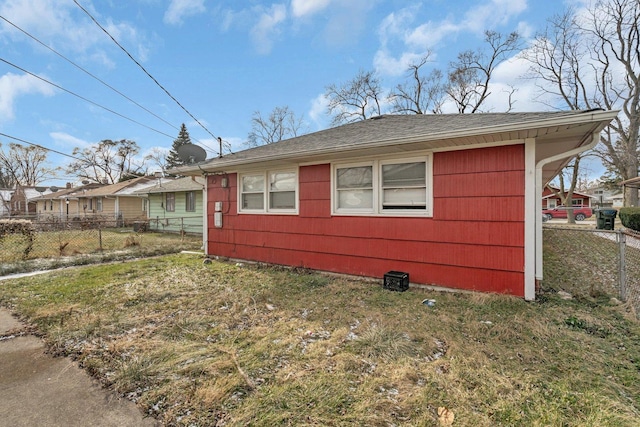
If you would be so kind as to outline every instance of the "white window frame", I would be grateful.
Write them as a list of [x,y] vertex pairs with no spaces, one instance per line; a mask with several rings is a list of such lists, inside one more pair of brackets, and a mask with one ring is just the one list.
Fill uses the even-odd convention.
[[103,211],[103,201],[102,197],[98,197],[97,199],[96,197],[96,211],[100,212]]
[[[419,156],[398,158],[390,157],[378,158],[367,161],[354,162],[334,163],[331,166],[331,182],[332,194],[331,192],[332,215],[359,216],[382,216],[433,217],[433,166],[432,161],[433,157],[431,153],[427,153]],[[416,163],[419,162],[424,162],[426,167],[425,176],[425,209],[383,209],[382,165],[391,164]],[[338,206],[339,200],[337,184],[337,169],[361,167],[364,166],[372,166],[373,182],[372,208],[368,209],[364,208],[342,208]]]
[[[298,214],[299,204],[299,172],[298,168],[285,168],[281,169],[272,169],[264,171],[240,173],[238,175],[237,197],[238,213],[245,214]],[[294,174],[295,185],[294,188],[294,208],[274,208],[270,207],[271,194],[276,193],[270,189],[270,179],[271,175],[277,173],[290,173]],[[251,209],[243,208],[243,178],[249,176],[259,176],[263,178],[264,186],[262,193],[263,199],[263,209]],[[251,194],[256,194],[260,192],[254,192]]]

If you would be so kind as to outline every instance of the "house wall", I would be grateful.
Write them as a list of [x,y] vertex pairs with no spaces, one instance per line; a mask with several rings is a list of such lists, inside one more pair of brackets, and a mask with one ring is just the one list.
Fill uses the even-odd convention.
[[[556,201],[556,206],[558,207],[562,206],[562,201],[560,197],[553,195],[553,192],[549,189],[545,187],[543,191],[542,198],[543,196],[542,205],[543,209],[547,209],[549,199],[552,199]],[[591,197],[585,195],[577,194],[572,195],[572,199],[574,206],[591,207]]]
[[[126,197],[118,196],[118,211],[121,215],[121,217],[117,219],[121,219],[127,224],[132,221],[147,218],[147,213],[143,210],[142,197]],[[113,213],[114,217],[115,217],[115,212]]]
[[[237,214],[237,174],[229,174],[229,188],[220,188],[220,180],[209,176],[207,205],[208,254],[357,275],[381,278],[389,270],[409,272],[411,282],[456,288],[524,295],[524,145],[509,146],[449,152],[433,153],[433,218],[391,217],[331,216],[330,164],[299,167],[299,215]],[[215,228],[213,224],[214,201],[223,201],[223,228]]]
[[186,192],[175,192],[175,211],[166,211],[164,207],[165,194],[159,193],[149,194],[149,226],[151,230],[171,232],[179,232],[184,231],[188,233],[192,233],[203,234],[203,192],[199,190],[195,192],[195,211],[186,211]]

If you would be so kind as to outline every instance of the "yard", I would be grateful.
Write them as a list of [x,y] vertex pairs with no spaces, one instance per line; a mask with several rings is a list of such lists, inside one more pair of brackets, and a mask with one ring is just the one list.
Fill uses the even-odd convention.
[[31,235],[11,234],[0,236],[0,275],[40,270],[66,266],[86,264],[179,252],[183,250],[197,250],[202,248],[202,235],[197,235],[147,232],[143,233],[133,232],[131,228],[122,228],[86,229],[43,230],[35,232]]
[[[573,299],[564,299],[557,293],[568,274],[565,263],[551,262],[543,292],[534,303],[499,295],[439,292],[413,288],[401,293],[383,290],[379,283],[320,275],[310,272],[214,261],[206,265],[199,256],[181,254],[114,264],[81,267],[0,283],[0,302],[30,321],[55,354],[71,356],[106,386],[137,402],[144,412],[171,426],[317,425],[418,426],[636,426],[640,415],[640,326],[628,307],[603,293],[572,287]],[[426,299],[436,300],[433,306],[422,303]]]

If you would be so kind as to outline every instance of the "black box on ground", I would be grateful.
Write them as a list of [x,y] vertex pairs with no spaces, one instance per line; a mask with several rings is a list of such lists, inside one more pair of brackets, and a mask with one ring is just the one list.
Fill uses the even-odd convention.
[[396,271],[389,271],[384,275],[384,279],[383,288],[394,291],[406,291],[409,287],[409,274],[404,272]]

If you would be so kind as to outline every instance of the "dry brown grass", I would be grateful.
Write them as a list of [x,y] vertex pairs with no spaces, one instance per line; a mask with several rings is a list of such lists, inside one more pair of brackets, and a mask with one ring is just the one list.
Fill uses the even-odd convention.
[[[56,352],[71,355],[106,385],[137,402],[145,411],[167,425],[184,426],[304,425],[431,426],[445,425],[454,416],[453,426],[565,425],[570,426],[634,426],[640,414],[640,343],[638,323],[627,316],[624,306],[612,304],[608,298],[562,300],[552,293],[543,295],[536,304],[516,298],[483,294],[456,294],[413,289],[403,293],[384,291],[379,284],[274,268],[215,262],[206,265],[197,257],[183,255],[78,269],[6,282],[0,289],[0,301],[33,321]],[[421,304],[425,298],[437,299],[434,308]]]

